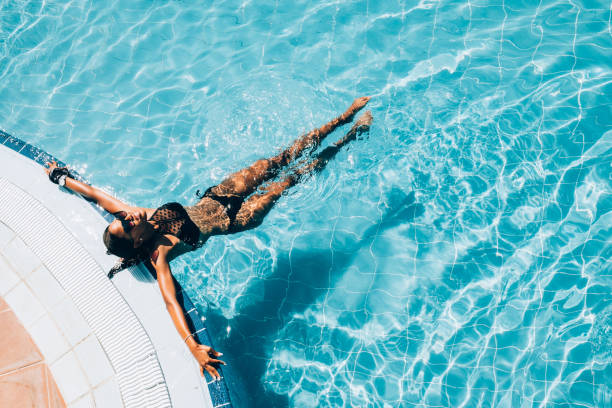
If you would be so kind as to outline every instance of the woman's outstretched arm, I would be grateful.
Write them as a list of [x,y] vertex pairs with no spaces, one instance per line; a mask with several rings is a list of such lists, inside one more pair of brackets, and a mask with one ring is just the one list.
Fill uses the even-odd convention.
[[[113,214],[122,211],[126,211],[130,212],[133,208],[112,196],[99,189],[87,184],[74,179],[70,177],[66,177],[65,182],[65,187],[79,194],[87,199],[95,202],[109,212]],[[45,170],[48,175],[54,168],[58,167],[56,162],[46,163],[49,167]]]
[[192,354],[200,366],[200,372],[203,377],[205,369],[215,380],[221,377],[213,364],[226,364],[217,358],[222,355],[209,346],[199,344],[190,332],[184,313],[183,309],[176,299],[176,292],[167,257],[170,247],[166,246],[160,246],[157,257],[152,262],[157,273],[157,279],[166,307],[175,326],[180,336],[186,343]]

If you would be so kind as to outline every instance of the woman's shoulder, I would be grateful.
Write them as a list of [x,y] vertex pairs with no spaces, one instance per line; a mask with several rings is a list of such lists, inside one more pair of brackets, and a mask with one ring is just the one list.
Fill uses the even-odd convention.
[[182,241],[178,238],[169,234],[164,234],[158,238],[152,247],[151,254],[151,261],[155,264],[160,257],[168,262],[172,259],[181,254],[192,250],[192,248],[186,245],[181,245]]
[[153,246],[154,249],[159,249],[159,250],[168,252],[178,244],[181,242],[180,239],[173,235],[169,234],[160,234],[157,238]]
[[159,236],[155,241],[151,247],[150,256],[152,263],[153,261],[154,266],[159,258],[168,259],[169,257],[168,255],[171,251],[180,241],[179,239],[173,236],[168,234],[164,234]]

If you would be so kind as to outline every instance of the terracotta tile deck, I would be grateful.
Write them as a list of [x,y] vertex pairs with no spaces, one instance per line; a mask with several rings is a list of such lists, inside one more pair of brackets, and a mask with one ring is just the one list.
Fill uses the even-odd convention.
[[0,407],[31,408],[57,408],[66,406],[49,369],[42,355],[21,323],[2,297],[0,297],[0,354]]

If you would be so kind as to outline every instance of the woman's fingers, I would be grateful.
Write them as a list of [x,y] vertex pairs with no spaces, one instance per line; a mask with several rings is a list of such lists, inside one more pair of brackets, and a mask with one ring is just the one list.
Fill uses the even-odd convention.
[[125,220],[130,221],[135,221],[140,220],[140,214],[133,212],[127,212],[125,218]]
[[200,369],[202,376],[205,369],[215,380],[219,380],[221,377],[218,371],[213,365],[219,364],[226,365],[226,363],[216,358],[211,358],[223,355],[210,347],[210,346],[200,345],[199,344],[198,349],[204,352],[208,355],[207,358],[203,359],[197,358],[201,362]]
[[54,161],[52,162],[47,162],[46,164],[48,167],[44,169],[47,175],[48,174],[49,174],[55,166],[56,167],[57,167],[57,163]]
[[45,168],[45,172],[49,175],[53,170],[53,169],[58,168],[63,169],[67,169],[67,167],[59,167],[57,162],[55,161],[50,161],[52,162],[48,162],[45,164],[49,167]]
[[129,212],[129,220],[136,221],[141,219],[140,213],[136,211],[131,211],[133,212]]
[[221,378],[219,374],[215,368],[207,364],[205,367],[206,371],[216,380],[218,380]]
[[215,350],[211,347],[208,347],[208,352],[211,356],[212,355],[216,357],[219,357],[223,355],[224,354]]

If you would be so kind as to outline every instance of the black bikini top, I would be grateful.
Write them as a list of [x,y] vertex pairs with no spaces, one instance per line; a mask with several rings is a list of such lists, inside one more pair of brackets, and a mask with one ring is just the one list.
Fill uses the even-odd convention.
[[[182,205],[173,201],[172,203],[167,203],[158,208],[149,219],[158,225],[160,233],[174,235],[182,241],[196,248],[199,244],[199,238],[200,232],[198,228],[188,215],[186,211]],[[150,256],[148,253],[142,252],[130,259],[126,259],[120,258],[107,274],[111,279],[115,274],[124,269],[148,260]]]
[[159,232],[163,234],[170,234],[175,236],[184,242],[195,247],[198,245],[200,230],[190,218],[182,205],[175,202],[171,202],[163,205],[155,210],[149,221],[154,221],[159,228]]

